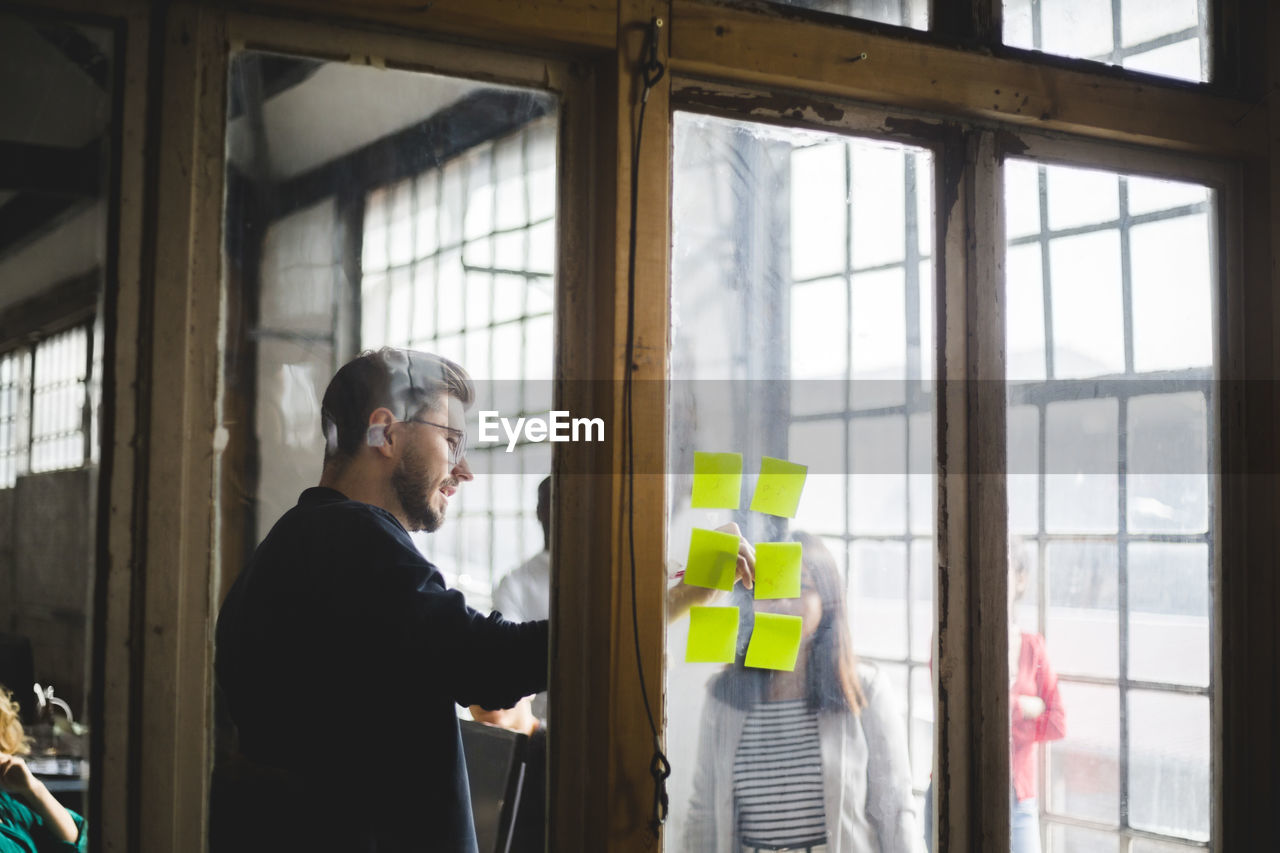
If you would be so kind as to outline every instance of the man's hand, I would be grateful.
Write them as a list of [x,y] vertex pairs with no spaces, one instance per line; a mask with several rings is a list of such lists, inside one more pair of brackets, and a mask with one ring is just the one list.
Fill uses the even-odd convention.
[[31,794],[35,780],[25,762],[21,757],[0,753],[0,788],[6,792],[24,797]]
[[742,534],[738,525],[732,521],[717,528],[718,532],[728,533],[738,537],[739,543],[736,572],[736,581],[742,583],[745,589],[752,589],[754,585],[755,557],[754,549],[750,543]]
[[473,719],[478,722],[530,735],[537,730],[540,723],[531,710],[532,696],[525,696],[511,709],[487,710],[477,705],[470,706],[470,711]]
[[1022,718],[1026,720],[1034,720],[1040,717],[1044,713],[1046,706],[1043,700],[1036,696],[1028,695],[1018,695],[1016,698],[1018,708]]
[[[681,583],[668,589],[667,618],[668,623],[674,622],[683,616],[691,607],[709,604],[721,595],[721,590],[709,589]],[[740,529],[736,523],[730,522],[719,527],[716,531],[738,536],[739,542],[735,581],[741,583],[747,590],[754,587],[755,553],[751,544],[741,533]]]

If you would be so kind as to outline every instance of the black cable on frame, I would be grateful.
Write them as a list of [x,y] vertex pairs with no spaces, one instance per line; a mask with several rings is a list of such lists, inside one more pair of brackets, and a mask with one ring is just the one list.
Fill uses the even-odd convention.
[[658,58],[660,19],[654,17],[646,27],[640,69],[643,86],[633,142],[630,182],[630,207],[626,342],[622,400],[624,435],[624,472],[627,490],[627,532],[629,556],[633,637],[641,693],[653,742],[654,750],[649,769],[654,781],[653,809],[650,827],[655,837],[668,815],[670,805],[665,783],[671,772],[670,763],[662,749],[660,736],[648,694],[642,658],[637,611],[637,568],[635,543],[633,386],[634,381],[636,258],[640,152],[648,94],[665,74],[665,66]]

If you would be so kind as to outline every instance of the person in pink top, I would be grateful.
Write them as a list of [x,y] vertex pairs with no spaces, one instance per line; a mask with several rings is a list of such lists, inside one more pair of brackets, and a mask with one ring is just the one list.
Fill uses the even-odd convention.
[[1037,743],[1060,739],[1065,736],[1065,711],[1058,688],[1057,677],[1047,655],[1044,637],[1034,632],[1021,630],[1017,624],[1015,606],[1028,586],[1029,571],[1021,543],[1015,540],[1009,544],[1009,647],[1011,759],[1011,853],[1041,853],[1037,797]]

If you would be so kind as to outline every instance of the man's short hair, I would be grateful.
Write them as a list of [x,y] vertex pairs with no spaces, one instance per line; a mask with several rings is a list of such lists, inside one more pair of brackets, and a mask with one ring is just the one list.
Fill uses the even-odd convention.
[[413,350],[385,347],[378,350],[367,350],[341,367],[331,380],[325,392],[321,410],[322,428],[326,441],[326,459],[336,456],[354,456],[366,442],[370,416],[376,409],[385,407],[401,420],[406,420],[423,411],[438,406],[444,399],[442,394],[457,398],[464,407],[469,407],[475,399],[475,388],[467,372],[458,364],[442,356]]

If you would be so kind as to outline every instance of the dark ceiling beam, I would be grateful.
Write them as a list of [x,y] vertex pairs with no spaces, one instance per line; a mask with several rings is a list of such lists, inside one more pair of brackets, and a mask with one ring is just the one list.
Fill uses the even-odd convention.
[[0,310],[0,351],[8,350],[35,337],[44,337],[93,317],[102,285],[102,269],[96,268],[85,273],[63,281],[30,298]]
[[111,61],[92,40],[86,37],[79,28],[67,25],[46,24],[35,27],[36,32],[44,39],[67,58],[70,63],[79,69],[87,76],[104,92],[108,91],[110,83]]
[[102,171],[102,141],[97,140],[78,149],[30,144],[0,140],[0,191],[32,192],[44,195],[80,197],[96,197],[100,192],[100,175]]
[[258,53],[243,53],[233,57],[233,63],[240,68],[234,68],[229,78],[233,81],[251,79],[258,81],[254,91],[247,92],[235,85],[229,86],[228,120],[234,120],[246,112],[246,101],[255,101],[259,110],[263,103],[300,84],[314,74],[325,63],[319,60]]
[[92,203],[92,199],[24,193],[11,199],[0,208],[0,259],[55,228],[68,217]]
[[546,114],[554,103],[549,99],[514,90],[484,90],[467,96],[420,122],[372,142],[359,149],[274,186],[272,220],[315,203],[328,196],[359,194],[441,165],[484,142],[501,137]]

